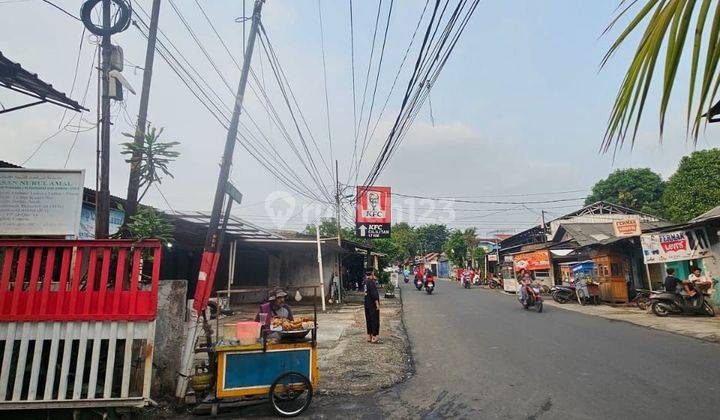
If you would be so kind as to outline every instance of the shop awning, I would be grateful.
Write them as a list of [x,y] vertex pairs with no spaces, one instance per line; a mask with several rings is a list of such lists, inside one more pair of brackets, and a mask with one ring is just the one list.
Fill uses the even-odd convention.
[[1,114],[45,103],[49,103],[69,109],[74,111],[87,110],[77,102],[67,97],[64,93],[57,90],[50,84],[43,81],[35,74],[23,69],[19,63],[14,62],[5,56],[0,51],[0,86],[37,99],[38,100],[9,108],[1,107],[0,114]]

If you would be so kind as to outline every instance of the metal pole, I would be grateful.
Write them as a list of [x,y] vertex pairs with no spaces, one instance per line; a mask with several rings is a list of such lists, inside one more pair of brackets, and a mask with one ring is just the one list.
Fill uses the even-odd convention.
[[240,114],[248,78],[255,40],[259,28],[262,6],[265,0],[255,0],[251,27],[246,49],[244,53],[244,59],[233,112],[228,131],[210,220],[203,253],[194,297],[193,308],[196,312],[194,319],[190,321],[190,328],[185,345],[181,369],[176,390],[176,397],[181,399],[185,397],[189,377],[191,373],[194,350],[200,323],[200,314],[205,310],[214,280],[213,275],[213,266],[218,259],[218,227],[220,223],[221,212],[231,165],[238,128]]
[[337,159],[335,162],[336,194],[336,212],[337,234],[337,243],[340,248],[337,255],[337,262],[336,266],[337,270],[338,285],[337,287],[338,299],[338,303],[342,302],[341,295],[342,284],[343,284],[341,264],[342,259],[341,258],[342,250],[341,239],[340,204],[340,188],[338,172],[339,174],[339,167]]
[[321,297],[322,303],[322,307],[323,313],[326,309],[325,302],[324,277],[322,259],[321,243],[320,238],[320,227],[319,223],[316,227],[317,248],[318,260],[318,264],[320,280]]
[[232,116],[228,130],[214,200],[203,252],[195,294],[194,308],[199,312],[205,309],[214,280],[211,275],[213,262],[216,258],[215,254],[219,253],[218,246],[218,229],[220,221],[222,206],[232,161],[233,154],[237,136],[239,120],[246,88],[254,45],[260,22],[261,11],[264,0],[256,0],[255,3],[250,31]]
[[[96,195],[96,220],[95,235],[96,239],[104,239],[108,237],[109,233],[109,179],[110,125],[109,71],[111,58],[111,35],[103,35],[101,44],[102,54],[102,62],[101,66],[102,80],[102,86],[101,111],[102,115],[101,132],[100,175],[100,189]],[[111,0],[102,0],[103,18],[103,28],[108,30],[111,26]]]
[[649,290],[652,292],[653,290],[652,282],[649,269],[649,265],[647,263],[643,265],[645,265],[645,269],[648,281]]
[[150,89],[154,59],[156,42],[161,0],[153,0],[151,14],[143,75],[143,80],[137,122],[135,131],[134,144],[139,147],[134,150],[131,160],[125,211],[125,221],[127,222],[130,216],[136,213],[140,179],[139,167],[140,167],[141,152],[138,148],[144,144],[148,110]]

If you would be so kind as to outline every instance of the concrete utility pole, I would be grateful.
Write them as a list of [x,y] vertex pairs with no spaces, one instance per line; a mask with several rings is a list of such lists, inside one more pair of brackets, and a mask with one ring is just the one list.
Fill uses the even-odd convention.
[[[101,71],[102,75],[101,80],[102,89],[101,108],[102,119],[101,124],[100,177],[100,189],[96,193],[96,218],[95,235],[96,239],[106,239],[109,235],[109,201],[110,197],[109,186],[110,158],[109,154],[110,150],[110,108],[109,85],[109,76],[112,46],[111,45],[111,34],[103,35],[101,44],[102,58]],[[111,0],[103,0],[102,4],[103,16],[102,14],[103,28],[108,31],[111,26]]]
[[[148,109],[150,89],[157,37],[158,24],[161,0],[153,0],[151,14],[143,75],[143,81],[139,108],[134,140],[135,146],[142,146],[144,143]],[[140,165],[141,153],[136,149],[132,156],[130,166],[130,172],[127,192],[125,221],[128,221],[129,217],[136,213],[140,178],[139,169]]]
[[326,309],[325,299],[324,282],[324,278],[322,257],[322,253],[320,235],[320,224],[317,224],[316,227],[317,252],[317,257],[319,273],[320,282],[320,286],[322,305],[322,311],[324,312]]
[[255,40],[258,32],[262,6],[265,0],[255,0],[252,21],[247,43],[241,74],[232,115],[227,134],[213,205],[204,247],[195,295],[194,307],[199,313],[205,309],[212,287],[214,279],[214,270],[219,259],[218,238],[221,213],[223,203],[237,137],[239,120],[248,78]]
[[337,242],[338,246],[341,246],[341,234],[340,211],[341,211],[340,204],[340,187],[338,175],[338,162],[336,159],[335,164],[336,191],[336,212],[337,234]]
[[[196,318],[192,320],[183,352],[181,369],[176,390],[176,397],[181,399],[185,397],[188,382],[191,372],[195,346],[201,323],[200,318],[207,305],[208,300],[212,290],[215,273],[221,250],[219,244],[221,240],[219,230],[222,207],[226,191],[238,129],[239,121],[252,58],[254,45],[260,24],[261,12],[264,0],[255,0],[251,26],[246,48],[244,52],[244,58],[232,116],[228,130],[209,224],[195,291],[193,307],[196,312]],[[226,221],[230,214],[225,214]]]

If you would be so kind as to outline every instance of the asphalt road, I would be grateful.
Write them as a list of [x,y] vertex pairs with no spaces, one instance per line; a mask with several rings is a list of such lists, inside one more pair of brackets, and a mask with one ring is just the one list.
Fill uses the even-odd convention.
[[551,307],[546,307],[543,313],[523,310],[514,296],[479,288],[465,290],[456,283],[440,281],[434,295],[416,291],[411,284],[401,286],[404,305],[404,318],[413,351],[416,373],[407,381],[388,390],[364,397],[319,398],[302,417],[309,418],[376,419],[380,418],[419,419],[459,418],[479,419],[717,419],[720,415],[720,346],[673,334]]
[[392,417],[421,418],[599,419],[679,418],[696,419],[717,419],[720,414],[720,346],[668,333],[549,307],[542,313],[523,310],[514,296],[477,288],[466,290],[455,283],[441,281],[432,296],[414,290],[411,285],[403,285],[405,320],[415,359],[416,375],[390,392],[379,395],[377,401],[385,414]]

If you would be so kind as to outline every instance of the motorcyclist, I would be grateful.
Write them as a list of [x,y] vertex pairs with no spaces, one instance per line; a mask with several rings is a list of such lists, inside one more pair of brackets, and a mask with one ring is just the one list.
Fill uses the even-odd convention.
[[527,304],[528,296],[528,289],[532,282],[532,276],[530,272],[526,269],[522,269],[518,277],[518,282],[520,286],[521,300],[523,304]]

